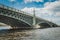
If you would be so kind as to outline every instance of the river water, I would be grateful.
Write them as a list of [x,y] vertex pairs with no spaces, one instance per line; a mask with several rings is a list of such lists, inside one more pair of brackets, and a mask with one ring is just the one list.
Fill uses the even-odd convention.
[[0,40],[60,40],[60,27],[55,27],[57,28],[51,28],[39,29],[26,30],[7,30],[9,29],[5,30],[7,29],[3,30],[0,30]]

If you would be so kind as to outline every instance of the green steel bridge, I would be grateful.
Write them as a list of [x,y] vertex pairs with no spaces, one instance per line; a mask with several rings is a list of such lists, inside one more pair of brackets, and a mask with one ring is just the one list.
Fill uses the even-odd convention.
[[58,26],[58,25],[49,21],[45,20],[41,18],[36,17],[34,12],[34,15],[32,16],[28,14],[25,14],[27,13],[20,10],[16,10],[18,9],[13,8],[3,5],[0,4],[0,22],[4,23],[11,26],[13,28],[41,28],[54,27]]

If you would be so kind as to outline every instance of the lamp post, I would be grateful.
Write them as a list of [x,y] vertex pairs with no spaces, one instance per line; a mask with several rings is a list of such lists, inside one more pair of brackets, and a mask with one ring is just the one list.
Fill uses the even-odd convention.
[[35,8],[33,8],[33,26],[37,25],[36,24],[36,19]]
[[[52,18],[51,18],[53,15],[52,13],[50,16],[51,20],[51,22],[52,22]],[[49,0],[49,4],[51,1],[52,0]],[[52,26],[52,25],[51,23],[51,28]]]
[[41,27],[37,24],[36,23],[36,17],[35,8],[33,8],[33,28],[39,28]]

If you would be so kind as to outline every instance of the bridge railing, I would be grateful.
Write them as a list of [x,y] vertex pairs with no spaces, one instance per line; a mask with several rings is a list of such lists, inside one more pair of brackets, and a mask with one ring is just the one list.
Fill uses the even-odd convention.
[[[30,20],[30,19],[26,19],[26,18],[30,18],[30,14],[27,13],[22,11],[18,10],[14,8],[9,7],[1,4],[0,4],[0,9],[2,9],[4,13],[0,13],[4,15],[7,15],[7,16],[12,17],[12,14],[14,17],[13,18],[21,19],[27,21],[29,20],[29,22],[27,22],[31,24],[32,21]],[[31,20],[33,17],[31,17]],[[24,18],[21,18],[24,17]],[[5,9],[7,9],[5,10]],[[26,16],[28,16],[26,17]],[[19,18],[19,17],[21,17]],[[7,12],[8,11],[8,12]],[[6,12],[7,12],[7,13]],[[11,15],[10,14],[11,14]],[[16,16],[15,15],[16,15]],[[18,16],[17,15],[18,15]],[[17,16],[17,17],[16,16]]]
[[22,13],[26,15],[32,16],[34,16],[26,12],[19,10],[16,9],[8,6],[6,6],[2,4],[0,4],[0,8],[2,8],[10,10],[17,12]]

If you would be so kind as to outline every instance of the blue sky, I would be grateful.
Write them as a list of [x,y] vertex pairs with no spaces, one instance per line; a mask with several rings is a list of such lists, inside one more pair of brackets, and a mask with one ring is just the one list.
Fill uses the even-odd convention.
[[[24,2],[27,0],[0,0],[0,3],[8,6],[14,7],[18,9],[21,9],[25,7],[31,8],[29,7],[35,7],[40,8],[45,6],[43,5],[47,2],[49,2],[49,0],[45,0],[36,2],[37,1],[32,0],[32,2],[28,2],[30,1]],[[57,1],[55,0],[51,0],[51,2]]]
[[33,8],[35,8],[36,17],[37,16],[47,20],[51,21],[59,25],[60,25],[60,0],[0,0],[0,3],[5,5],[8,6],[21,10],[28,13],[33,14]]

